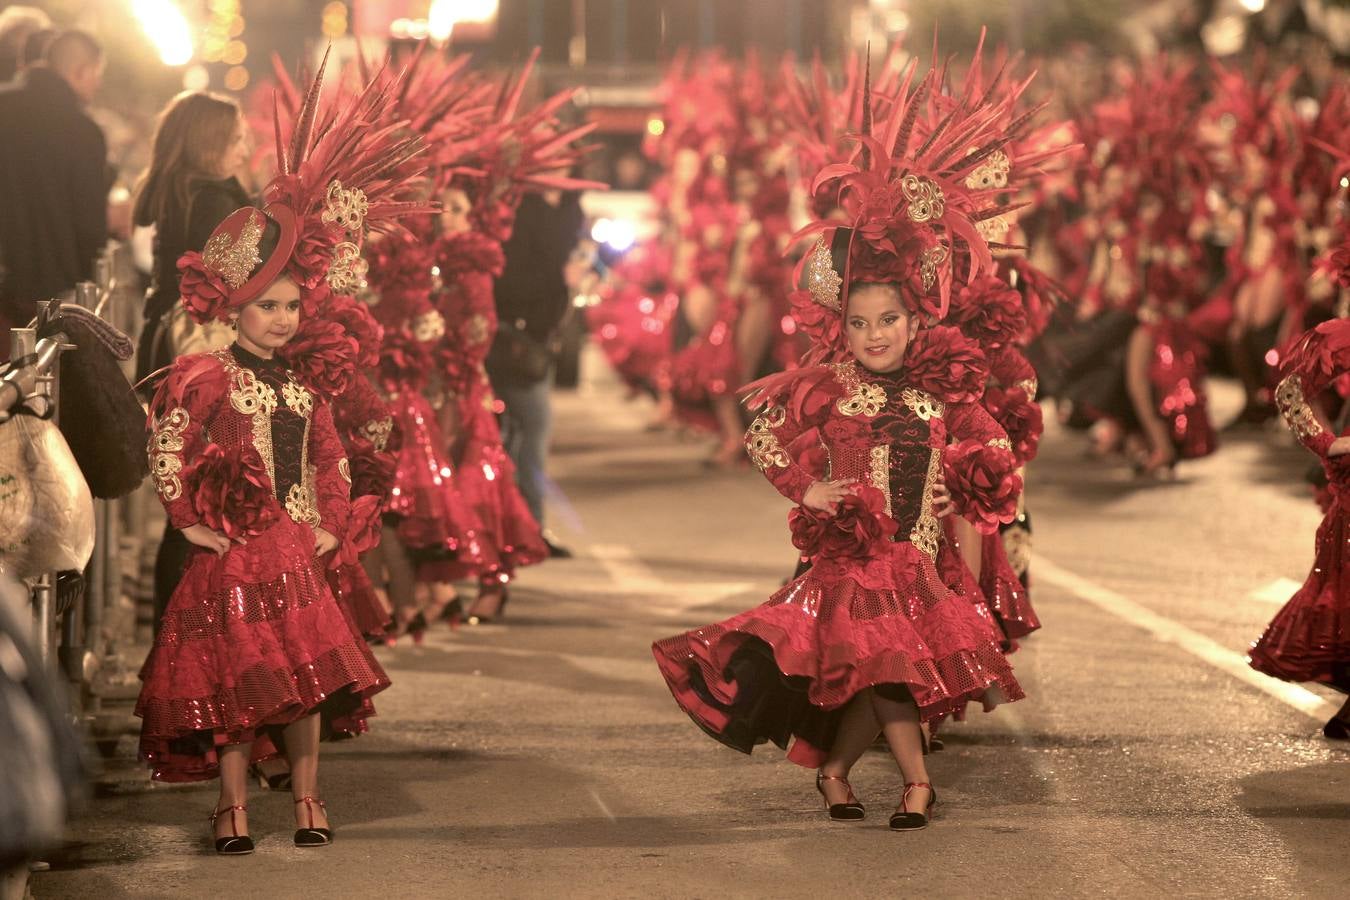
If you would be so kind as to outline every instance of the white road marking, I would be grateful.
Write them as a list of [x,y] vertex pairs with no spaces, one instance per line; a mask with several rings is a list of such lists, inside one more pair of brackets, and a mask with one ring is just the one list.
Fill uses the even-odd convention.
[[672,616],[681,615],[693,608],[716,603],[728,597],[748,591],[756,584],[752,581],[718,581],[714,582],[672,581],[661,577],[628,546],[616,544],[596,544],[589,547],[589,554],[599,562],[609,576],[613,589],[625,594],[645,595],[658,600],[655,611]]
[[1275,605],[1282,606],[1302,587],[1301,583],[1285,577],[1281,577],[1250,593],[1248,598]]
[[1175,644],[1213,667],[1270,695],[1299,711],[1319,720],[1325,720],[1336,712],[1336,707],[1306,688],[1269,677],[1250,668],[1244,655],[1222,645],[1109,589],[1098,585],[1062,568],[1041,556],[1035,556],[1032,565],[1034,577],[1050,583],[1153,635],[1159,641]]

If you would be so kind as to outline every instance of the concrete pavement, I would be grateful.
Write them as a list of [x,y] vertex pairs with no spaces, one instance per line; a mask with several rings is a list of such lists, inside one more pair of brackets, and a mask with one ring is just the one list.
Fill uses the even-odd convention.
[[745,758],[705,738],[672,702],[649,655],[651,640],[728,615],[765,598],[792,569],[782,501],[754,472],[709,473],[698,464],[704,447],[640,430],[646,413],[601,378],[559,399],[554,525],[579,552],[576,560],[549,563],[522,574],[505,624],[432,633],[424,646],[379,651],[394,681],[366,737],[327,748],[320,773],[338,839],[327,850],[294,849],[289,796],[255,794],[250,803],[256,855],[226,860],[211,854],[206,823],[214,788],[152,786],[122,746],[64,852],[32,883],[36,897],[804,897],[904,895],[1038,897],[1344,897],[1350,868],[1350,751],[1332,746],[1317,733],[1331,694],[1273,696],[1225,666],[1239,657],[1310,563],[1317,512],[1298,481],[1305,457],[1265,436],[1232,441],[1212,459],[1184,467],[1176,484],[1139,488],[1124,472],[1084,462],[1074,436],[1048,434],[1029,487],[1041,567],[1033,596],[1046,626],[1013,659],[1030,699],[947,730],[947,750],[930,760],[941,804],[933,827],[913,835],[892,834],[884,825],[901,785],[886,754],[871,752],[855,771],[854,783],[870,814],[859,826],[828,823],[806,771],[785,762],[772,746]]

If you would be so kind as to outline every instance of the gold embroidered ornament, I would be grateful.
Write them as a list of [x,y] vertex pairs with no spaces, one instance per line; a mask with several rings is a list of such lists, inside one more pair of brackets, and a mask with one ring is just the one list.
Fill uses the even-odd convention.
[[807,289],[815,301],[822,306],[835,311],[841,311],[840,293],[843,279],[833,268],[831,251],[822,238],[818,238],[807,258],[805,269]]
[[931,290],[937,279],[939,267],[948,259],[948,253],[945,247],[939,245],[924,251],[920,261],[920,277],[925,291]]
[[945,412],[945,404],[923,391],[908,386],[902,392],[901,399],[917,417],[926,422],[936,418],[941,418]]
[[227,232],[219,231],[208,240],[202,252],[202,260],[206,266],[220,276],[231,289],[237,290],[247,282],[251,273],[262,261],[259,248],[264,229],[264,216],[258,211],[253,209],[236,239]]
[[[984,162],[967,176],[964,182],[966,187],[976,190],[1000,189],[1006,187],[1011,168],[1010,161],[1006,153],[1001,150],[996,150],[987,157]],[[976,148],[971,148],[968,156],[976,152]]]
[[385,450],[392,432],[393,424],[392,417],[386,417],[381,419],[369,420],[361,426],[361,432],[371,443],[376,452],[381,452]]
[[233,376],[234,386],[229,395],[230,402],[233,408],[242,415],[251,416],[261,413],[269,416],[276,410],[278,401],[275,392],[270,386],[258,381],[252,372],[246,369],[238,369]]
[[311,501],[308,491],[300,484],[292,484],[288,491],[284,506],[288,515],[296,522],[316,526],[321,523],[321,517]]
[[412,319],[412,335],[418,342],[427,342],[439,339],[445,334],[445,321],[441,313],[435,310],[430,310]]
[[902,191],[908,203],[907,212],[909,219],[918,225],[936,219],[940,219],[945,213],[945,197],[940,187],[930,179],[912,174],[908,174],[901,181]]
[[183,435],[189,424],[189,414],[182,407],[176,407],[161,419],[154,423],[151,445],[151,459],[153,476],[156,482],[156,490],[165,501],[172,501],[181,497],[182,485],[178,476],[184,467],[180,454],[186,445]]
[[321,218],[324,223],[334,224],[351,234],[360,234],[369,206],[365,193],[359,189],[345,189],[339,180],[335,179],[329,184]]
[[289,380],[282,388],[282,395],[286,406],[298,415],[305,417],[309,416],[313,409],[313,401],[312,394],[302,386],[293,380]]
[[326,277],[327,284],[334,293],[341,295],[353,295],[365,286],[368,264],[361,256],[359,245],[345,240],[337,245]]
[[847,393],[836,402],[836,409],[842,414],[848,416],[865,415],[871,417],[878,415],[886,405],[887,397],[882,386],[862,381],[855,363],[848,362],[832,365],[837,380]]
[[781,406],[772,406],[759,415],[751,424],[746,439],[747,450],[753,464],[762,471],[767,471],[770,467],[785,468],[790,464],[786,453],[781,446],[773,430],[783,425],[786,420],[786,409]]

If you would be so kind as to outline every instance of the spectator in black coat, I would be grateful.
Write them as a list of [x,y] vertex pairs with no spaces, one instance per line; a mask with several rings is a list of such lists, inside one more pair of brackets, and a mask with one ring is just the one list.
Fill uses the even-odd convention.
[[[534,516],[542,526],[547,479],[545,469],[551,426],[551,347],[558,327],[569,308],[570,294],[564,278],[564,268],[578,240],[584,220],[577,194],[554,191],[527,195],[520,204],[511,238],[504,244],[505,268],[495,285],[495,299],[499,322],[498,335],[487,366],[494,390],[503,404],[503,442],[516,467],[519,487]],[[549,541],[555,556],[568,554]]]
[[0,314],[11,324],[25,324],[35,313],[37,300],[70,295],[78,281],[91,279],[95,260],[107,241],[107,193],[111,184],[104,135],[84,109],[100,87],[105,62],[100,44],[86,32],[69,29],[51,41],[45,62],[24,71],[15,82],[0,89],[0,198]]

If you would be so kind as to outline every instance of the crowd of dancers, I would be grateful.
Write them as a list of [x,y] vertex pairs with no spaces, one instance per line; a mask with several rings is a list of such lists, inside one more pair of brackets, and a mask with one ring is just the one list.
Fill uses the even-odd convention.
[[[1278,415],[1325,461],[1318,566],[1253,651],[1253,665],[1276,676],[1350,690],[1350,608],[1339,580],[1349,442],[1333,424],[1350,389],[1350,231],[1345,214],[1346,84],[1295,84],[1297,72],[1156,60],[1110,71],[1102,95],[1074,108],[1038,86],[1019,61],[980,46],[969,60],[850,59],[842,74],[712,56],[676,59],[663,85],[663,109],[649,129],[662,231],[616,264],[590,317],[594,334],[621,378],[656,397],[662,421],[714,429],[713,466],[752,464],[796,506],[788,519],[799,571],[762,606],[654,644],[655,661],[677,702],[707,734],[745,753],[768,740],[811,769],[832,820],[866,816],[847,779],[852,766],[881,734],[906,785],[888,825],[899,832],[926,827],[937,799],[924,759],[972,701],[988,710],[1024,696],[1009,659],[1040,623],[1030,599],[1030,518],[1022,487],[1039,445],[1047,396],[1066,425],[1093,430],[1098,453],[1123,453],[1142,477],[1161,477],[1218,445],[1205,391],[1208,367],[1222,363],[1244,383],[1243,425]],[[418,637],[437,622],[501,617],[515,571],[548,557],[537,508],[522,492],[502,438],[489,358],[529,371],[544,351],[514,323],[498,323],[494,286],[524,197],[599,186],[570,177],[588,129],[562,124],[568,94],[525,103],[530,68],[495,78],[421,51],[397,66],[355,62],[294,82],[280,71],[267,121],[273,177],[256,203],[232,177],[248,122],[236,105],[201,93],[180,96],[163,115],[136,216],[158,230],[139,381],[149,401],[149,474],[169,516],[155,579],[161,609],[138,703],[141,754],[161,781],[221,780],[211,825],[218,853],[250,854],[246,799],[250,771],[295,797],[296,846],[327,846],[333,837],[317,780],[320,738],[361,734],[388,679],[369,645]],[[1350,716],[1342,709],[1325,733],[1345,738]],[[461,603],[454,584],[469,581],[477,592]]]

